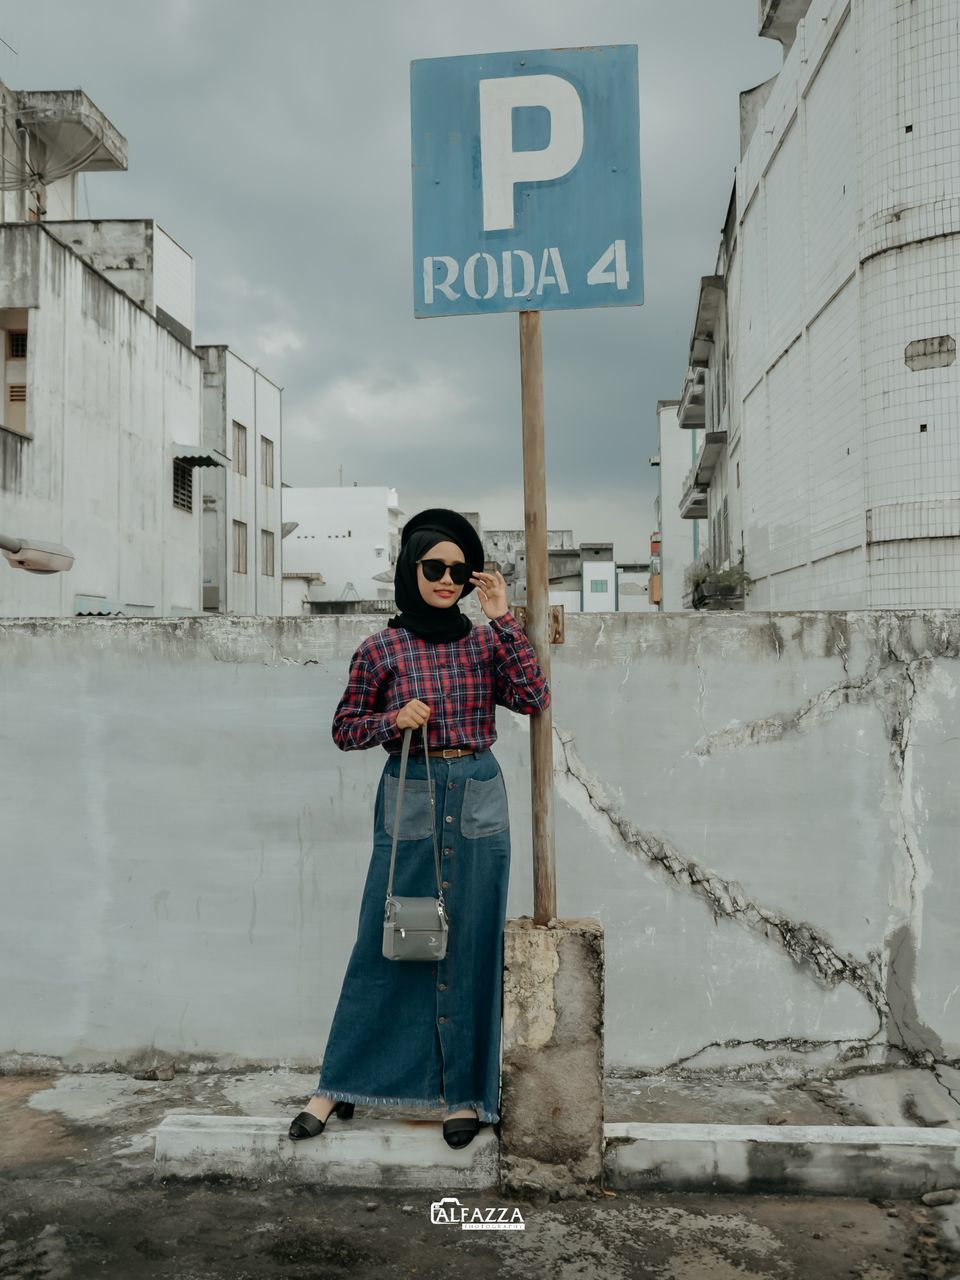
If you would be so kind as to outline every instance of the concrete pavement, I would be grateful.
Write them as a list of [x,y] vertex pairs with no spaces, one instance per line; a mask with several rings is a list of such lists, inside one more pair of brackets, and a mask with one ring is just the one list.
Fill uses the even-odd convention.
[[[167,1114],[292,1116],[314,1085],[313,1075],[278,1071],[243,1075],[177,1075],[171,1080],[147,1081],[116,1075],[0,1076],[0,1276],[7,1280],[84,1280],[95,1275],[118,1280],[226,1280],[355,1276],[431,1278],[458,1266],[472,1276],[540,1280],[546,1271],[568,1280],[732,1280],[743,1276],[797,1280],[888,1280],[960,1277],[960,1205],[926,1206],[919,1200],[870,1200],[843,1197],[617,1192],[582,1202],[502,1201],[496,1190],[458,1189],[440,1181],[434,1188],[369,1191],[206,1176],[170,1181],[156,1175],[153,1153],[156,1131]],[[729,1095],[705,1081],[608,1081],[606,1106],[610,1123],[640,1123],[655,1118],[714,1120],[725,1095],[728,1116],[746,1123],[822,1119],[843,1101],[858,1122],[869,1121],[862,1078],[856,1104],[835,1082],[779,1086],[745,1081]],[[469,1228],[452,1221],[431,1222],[431,1205],[446,1197],[462,1215],[520,1212],[524,1229]],[[916,1101],[922,1081],[909,1074],[899,1083]],[[890,1107],[890,1081],[871,1087]],[[378,1119],[399,1122],[397,1112],[384,1112]],[[932,1117],[931,1130],[950,1127]]]

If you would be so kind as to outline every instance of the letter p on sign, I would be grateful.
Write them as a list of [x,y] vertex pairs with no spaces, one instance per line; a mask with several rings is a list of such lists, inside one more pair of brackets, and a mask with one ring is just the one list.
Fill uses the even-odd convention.
[[[522,183],[551,181],[564,176],[572,170],[582,156],[584,135],[583,106],[575,86],[561,76],[537,74],[527,76],[486,79],[479,81],[480,135],[483,204],[483,228],[485,232],[513,229],[515,221],[514,206],[514,187]],[[522,107],[546,108],[550,119],[550,141],[546,147],[536,150],[514,151],[513,111]]]

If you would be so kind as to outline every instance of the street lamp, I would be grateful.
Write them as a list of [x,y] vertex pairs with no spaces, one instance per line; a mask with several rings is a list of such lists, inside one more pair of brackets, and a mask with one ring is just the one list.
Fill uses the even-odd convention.
[[23,569],[29,572],[41,574],[48,574],[71,570],[75,556],[65,545],[4,536],[0,533],[0,548],[11,567]]

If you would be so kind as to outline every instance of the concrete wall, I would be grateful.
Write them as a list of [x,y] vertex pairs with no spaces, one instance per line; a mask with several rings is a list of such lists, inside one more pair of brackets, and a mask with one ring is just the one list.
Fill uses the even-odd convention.
[[[928,1054],[939,1060],[960,1058],[957,831],[960,827],[960,614],[874,614],[575,615],[567,617],[567,643],[553,651],[559,908],[562,917],[598,916],[606,929],[606,1066],[648,1069],[864,1063]],[[369,853],[372,800],[384,759],[381,749],[343,754],[331,743],[330,722],[353,648],[378,624],[368,618],[174,619],[0,621],[0,1055],[52,1055],[73,1064],[124,1062],[149,1045],[197,1061],[318,1063],[352,943]],[[500,712],[497,753],[507,777],[514,837],[510,916],[532,913],[526,719]]]

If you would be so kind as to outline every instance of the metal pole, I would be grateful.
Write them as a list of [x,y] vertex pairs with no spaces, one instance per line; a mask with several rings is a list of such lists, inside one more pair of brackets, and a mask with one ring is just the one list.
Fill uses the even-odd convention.
[[[526,311],[519,313],[527,600],[527,634],[536,652],[545,677],[550,681],[549,587],[544,436],[543,381],[540,312]],[[543,925],[556,916],[556,889],[553,800],[552,708],[548,708],[531,716],[531,786],[534,892],[534,923]]]

